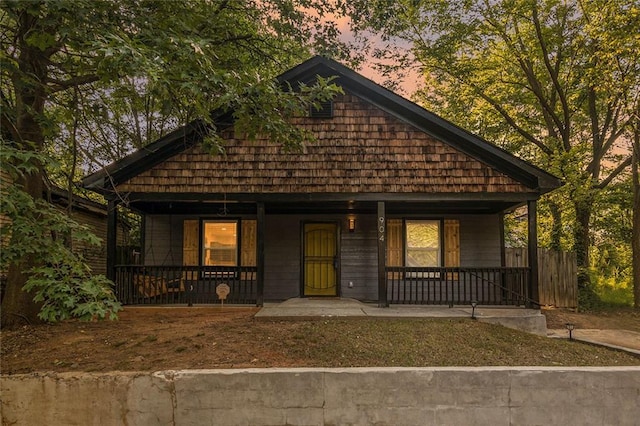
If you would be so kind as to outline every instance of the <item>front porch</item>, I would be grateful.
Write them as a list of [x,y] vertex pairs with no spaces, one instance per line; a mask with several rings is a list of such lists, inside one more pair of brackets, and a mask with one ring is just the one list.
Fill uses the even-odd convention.
[[[530,268],[484,267],[457,267],[423,268],[385,266],[386,282],[385,299],[378,299],[379,306],[400,305],[442,305],[451,307],[455,305],[468,305],[475,303],[480,306],[531,306],[527,296],[530,283]],[[235,267],[183,266],[117,265],[115,269],[115,294],[124,305],[186,305],[220,303],[215,288],[221,284],[229,285],[230,291],[225,302],[232,304],[251,304],[262,305],[259,301],[263,300],[264,290],[258,279],[258,268],[247,266]]]

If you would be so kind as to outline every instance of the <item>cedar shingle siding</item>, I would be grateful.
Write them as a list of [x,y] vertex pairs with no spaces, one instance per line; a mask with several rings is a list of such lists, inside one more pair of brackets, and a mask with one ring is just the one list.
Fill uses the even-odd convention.
[[284,153],[281,147],[263,139],[252,141],[236,138],[230,129],[223,132],[226,142],[226,155],[211,156],[198,144],[119,185],[118,190],[122,192],[256,193],[395,193],[530,192],[529,188],[475,159],[433,138],[421,131],[353,95],[346,94],[334,99],[334,117],[330,119],[297,118],[295,122],[313,133],[318,141],[306,145],[302,152]]

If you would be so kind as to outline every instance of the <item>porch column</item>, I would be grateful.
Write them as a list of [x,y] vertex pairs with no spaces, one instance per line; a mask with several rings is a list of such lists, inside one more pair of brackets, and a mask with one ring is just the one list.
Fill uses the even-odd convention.
[[115,266],[117,254],[117,202],[114,200],[109,200],[107,206],[107,224],[106,247],[106,275],[109,280],[115,281]]
[[500,249],[501,265],[500,265],[503,269],[506,265],[506,254],[505,250],[506,250],[505,244],[504,213],[505,212],[500,212],[499,215],[499,221],[500,243]]
[[256,261],[257,265],[257,293],[256,306],[263,306],[264,300],[264,246],[265,224],[265,206],[263,202],[258,202],[257,207],[257,257]]
[[538,275],[537,237],[537,200],[530,200],[527,202],[528,218],[528,261],[530,272],[529,295],[528,293],[529,302],[527,303],[528,307],[533,307],[534,302],[539,302]]
[[386,223],[385,202],[378,202],[377,211],[378,211],[377,218],[377,230],[378,262],[378,286],[379,300],[378,307],[388,307],[386,273],[385,274],[386,252]]

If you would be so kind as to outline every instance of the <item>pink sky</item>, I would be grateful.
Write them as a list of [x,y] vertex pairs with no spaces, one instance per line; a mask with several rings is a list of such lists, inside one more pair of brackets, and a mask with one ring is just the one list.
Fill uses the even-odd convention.
[[[421,79],[417,70],[406,71],[407,77],[402,80],[399,84],[400,89],[397,93],[405,97],[410,98],[421,85]],[[357,72],[379,84],[384,85],[385,77],[380,74],[374,67],[373,58],[369,58]],[[346,17],[332,18],[341,33],[340,40],[347,43],[353,41],[354,37],[350,27],[350,18]],[[370,40],[375,44],[383,45],[378,36],[372,35]]]

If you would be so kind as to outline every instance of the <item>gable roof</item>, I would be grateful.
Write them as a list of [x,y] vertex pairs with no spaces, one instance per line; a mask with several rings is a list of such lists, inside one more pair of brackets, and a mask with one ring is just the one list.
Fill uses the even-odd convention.
[[[336,77],[335,82],[351,93],[404,122],[499,171],[541,194],[551,191],[561,185],[560,179],[438,116],[410,101],[390,91],[337,62],[320,56],[316,56],[282,74],[278,79],[282,84],[289,84],[294,88],[299,83],[311,84],[318,77]],[[86,188],[105,193],[111,186],[115,186],[132,178],[192,146],[201,140],[207,129],[202,121],[195,120],[99,171],[84,178],[81,184]],[[231,114],[214,112],[214,121],[219,129],[230,126],[232,122]]]

